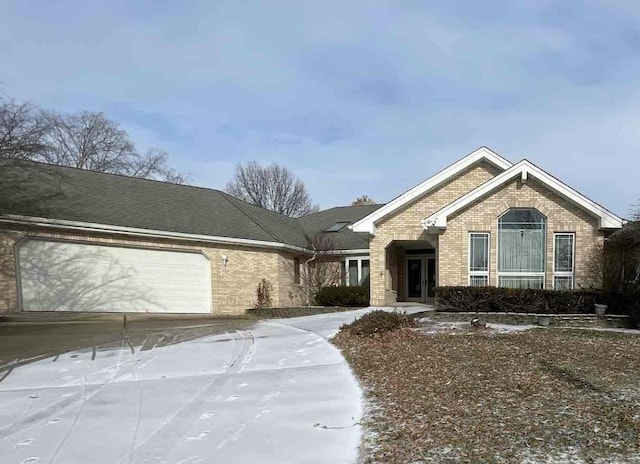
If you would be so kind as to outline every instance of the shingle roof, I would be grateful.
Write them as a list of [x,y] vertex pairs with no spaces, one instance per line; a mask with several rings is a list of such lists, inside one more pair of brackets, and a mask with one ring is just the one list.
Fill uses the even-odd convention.
[[[336,207],[321,211],[298,219],[305,231],[310,235],[325,231],[336,223],[341,222],[352,224],[375,211],[384,205],[380,204],[370,205],[352,206]],[[326,232],[331,237],[333,237],[336,248],[345,250],[356,249],[369,249],[368,235],[351,231],[347,226],[336,232]]]
[[[161,231],[282,243],[307,248],[310,237],[341,220],[353,222],[381,205],[355,207],[333,208],[299,219],[294,219],[250,204],[217,190],[148,180],[26,161],[0,161],[0,216],[9,214]],[[369,247],[367,240],[347,229],[335,234],[340,238],[335,244],[348,249]]]
[[11,214],[163,231],[284,243],[305,248],[308,243],[304,232],[296,220],[247,203],[217,190],[168,183],[30,162],[5,162],[0,165],[2,176],[0,183],[0,214]]

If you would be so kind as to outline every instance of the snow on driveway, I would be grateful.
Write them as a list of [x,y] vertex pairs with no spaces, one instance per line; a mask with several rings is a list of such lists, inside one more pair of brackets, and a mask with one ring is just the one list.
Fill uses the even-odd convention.
[[[75,351],[15,368],[0,381],[0,454],[3,463],[27,464],[32,463],[174,463],[189,464],[217,462],[260,463],[347,463],[356,461],[359,442],[362,395],[359,385],[338,350],[326,340],[344,324],[372,308],[355,311],[260,322],[221,334],[202,337],[167,346],[133,345],[129,339],[100,348]],[[419,309],[406,308],[410,313]]]

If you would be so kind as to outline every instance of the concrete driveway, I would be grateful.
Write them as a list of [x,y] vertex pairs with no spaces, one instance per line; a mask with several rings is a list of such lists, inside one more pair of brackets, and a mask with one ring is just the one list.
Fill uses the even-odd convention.
[[341,355],[327,340],[342,325],[368,310],[260,322],[215,320],[141,324],[129,329],[123,336],[119,325],[76,324],[20,337],[27,348],[40,341],[48,350],[86,338],[84,346],[53,356],[38,354],[35,360],[6,360],[6,353],[13,346],[6,339],[17,335],[0,331],[4,368],[0,369],[0,450],[3,463],[193,463],[216,462],[278,463],[355,463],[360,439],[361,389]]

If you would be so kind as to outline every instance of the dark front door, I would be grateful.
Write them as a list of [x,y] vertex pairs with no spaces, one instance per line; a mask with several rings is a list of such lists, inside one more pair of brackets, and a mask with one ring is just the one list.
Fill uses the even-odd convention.
[[419,300],[423,300],[423,284],[424,280],[423,273],[423,262],[424,258],[407,258],[407,295],[408,299]]

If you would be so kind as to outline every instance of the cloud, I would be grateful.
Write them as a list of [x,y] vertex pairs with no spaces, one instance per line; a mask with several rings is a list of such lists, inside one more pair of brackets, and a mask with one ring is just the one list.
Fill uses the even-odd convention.
[[238,161],[278,162],[290,166],[308,185],[315,200],[325,207],[347,203],[365,193],[380,201],[388,200],[479,146],[488,145],[514,161],[525,157],[622,215],[640,194],[635,174],[640,169],[638,118],[640,103],[640,34],[636,25],[640,12],[637,2],[559,2],[536,0],[517,2],[362,2],[196,2],[178,5],[173,2],[59,2],[33,7],[23,1],[0,6],[0,86],[7,94],[62,111],[101,110],[120,121],[142,147],[158,146],[171,152],[173,164],[192,173],[193,182],[221,189]]

